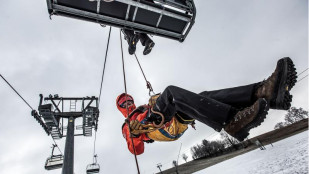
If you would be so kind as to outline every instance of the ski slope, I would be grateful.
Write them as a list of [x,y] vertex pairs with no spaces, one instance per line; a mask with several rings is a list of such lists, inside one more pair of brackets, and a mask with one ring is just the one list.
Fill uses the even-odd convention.
[[223,174],[221,173],[230,174],[308,174],[308,130],[301,133],[288,138],[277,142],[273,144],[273,147],[270,145],[265,146],[266,150],[257,149],[242,155],[236,157],[205,169],[194,173],[197,174]]

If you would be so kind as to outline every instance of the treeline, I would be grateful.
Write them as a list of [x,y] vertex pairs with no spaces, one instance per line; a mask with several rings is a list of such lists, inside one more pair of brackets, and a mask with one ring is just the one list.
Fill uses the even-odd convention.
[[246,145],[241,143],[236,139],[230,136],[224,131],[223,130],[220,134],[222,138],[222,140],[209,141],[209,140],[204,139],[201,144],[198,144],[192,147],[191,150],[192,157],[194,160],[196,159],[212,157],[218,156],[237,150],[246,147]]
[[[192,157],[194,160],[196,159],[214,157],[229,153],[239,149],[245,148],[250,144],[252,144],[252,142],[248,141],[239,142],[238,140],[229,135],[224,131],[220,133],[222,140],[209,141],[209,140],[204,139],[201,144],[198,144],[192,147],[191,146],[191,151]],[[286,126],[308,118],[308,111],[306,111],[301,108],[291,107],[287,112],[285,116],[285,121],[276,124],[275,129],[279,129]]]
[[287,112],[287,114],[285,116],[284,122],[280,122],[275,125],[274,129],[279,129],[286,126],[297,122],[304,119],[308,118],[308,111],[303,110],[303,108],[301,108],[291,107]]

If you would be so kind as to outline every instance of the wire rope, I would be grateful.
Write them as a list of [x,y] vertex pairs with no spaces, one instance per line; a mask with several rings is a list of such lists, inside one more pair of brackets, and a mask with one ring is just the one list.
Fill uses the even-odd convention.
[[26,100],[21,96],[9,82],[0,74],[1,78],[12,88],[10,89],[13,89],[16,94],[26,103],[31,110],[34,110]]
[[110,38],[111,32],[111,28],[110,26],[108,40],[106,48],[105,58],[104,62],[102,75],[100,89],[98,103],[100,103],[100,101],[102,89],[103,82],[105,71],[107,59],[107,56],[109,48]]
[[[11,84],[0,74],[1,78],[6,82],[17,95],[26,103],[31,110],[34,110],[32,106],[31,108],[31,105],[23,98]],[[63,155],[61,150],[60,149],[58,145],[55,141],[53,137],[50,138],[52,138],[54,142],[61,154],[62,155]]]

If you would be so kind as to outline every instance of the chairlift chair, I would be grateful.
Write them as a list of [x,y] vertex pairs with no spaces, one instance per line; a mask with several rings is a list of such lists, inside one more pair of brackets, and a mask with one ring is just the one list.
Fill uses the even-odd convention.
[[94,155],[93,159],[93,163],[88,165],[87,165],[86,169],[86,173],[88,174],[92,174],[99,173],[100,169],[100,166],[97,162],[97,155]]
[[92,174],[99,173],[100,169],[100,165],[96,163],[91,164],[87,165],[87,166],[86,170],[87,174]]
[[62,168],[63,164],[63,156],[61,155],[52,155],[51,157],[47,158],[45,165],[45,169],[48,170],[52,170]]
[[48,170],[52,170],[62,168],[63,164],[63,156],[62,154],[58,155],[54,155],[53,152],[54,154],[54,148],[58,145],[53,145],[52,153],[50,157],[48,157],[45,163],[45,169]]
[[154,0],[155,3],[148,2],[144,0],[115,0],[111,2],[107,2],[100,0],[47,0],[48,11],[50,15],[57,15],[93,22],[103,25],[109,25],[115,27],[129,29],[136,31],[159,36],[176,40],[183,42],[190,31],[195,21],[196,11],[195,5],[193,0]]

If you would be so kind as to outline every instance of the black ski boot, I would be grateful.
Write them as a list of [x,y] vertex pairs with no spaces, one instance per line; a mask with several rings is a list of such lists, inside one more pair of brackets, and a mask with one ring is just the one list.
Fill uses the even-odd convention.
[[135,53],[136,49],[136,44],[138,43],[139,39],[139,38],[138,34],[134,34],[134,36],[130,38],[127,39],[129,45],[128,50],[129,54],[132,55]]
[[152,50],[152,49],[155,45],[155,44],[150,38],[145,45],[145,47],[143,53],[145,55],[149,54]]

